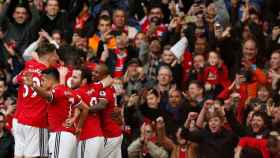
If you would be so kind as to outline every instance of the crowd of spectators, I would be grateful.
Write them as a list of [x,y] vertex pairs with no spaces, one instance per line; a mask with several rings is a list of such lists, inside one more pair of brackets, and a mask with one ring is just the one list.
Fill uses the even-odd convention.
[[[24,63],[29,60],[38,58],[36,51],[41,44],[48,42],[54,44],[58,51],[62,50],[59,56],[66,66],[71,67],[80,66],[86,63],[105,63],[114,79],[113,85],[116,91],[118,106],[121,110],[121,126],[123,131],[122,158],[262,158],[280,158],[280,0],[274,0],[0,0],[0,158],[9,158],[13,156],[12,118],[16,110],[18,84],[13,83],[13,79],[24,67]],[[79,51],[75,54],[66,52],[74,48]]]

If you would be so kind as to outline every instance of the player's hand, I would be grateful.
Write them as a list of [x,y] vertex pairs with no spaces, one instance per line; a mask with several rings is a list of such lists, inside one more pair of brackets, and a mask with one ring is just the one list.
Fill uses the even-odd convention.
[[121,108],[117,107],[115,107],[114,110],[111,115],[112,119],[118,123],[120,125],[124,124],[123,123],[122,118],[122,112]]
[[103,88],[109,87],[113,85],[114,81],[114,79],[109,75],[104,79],[100,81],[102,82],[104,87]]
[[33,86],[32,73],[30,72],[25,72],[23,75],[23,83],[28,86],[31,87]]
[[58,68],[59,75],[60,79],[60,84],[65,84],[66,76],[68,72],[68,68],[64,66],[62,66]]
[[65,77],[66,76],[68,72],[68,68],[64,66],[62,66],[58,68],[59,74],[60,76],[64,76]]
[[76,127],[75,131],[74,135],[75,134],[77,138],[79,138],[82,131],[82,129],[81,128],[77,128]]
[[69,128],[74,127],[75,119],[71,118],[67,118],[69,119],[66,119],[63,125],[64,127]]

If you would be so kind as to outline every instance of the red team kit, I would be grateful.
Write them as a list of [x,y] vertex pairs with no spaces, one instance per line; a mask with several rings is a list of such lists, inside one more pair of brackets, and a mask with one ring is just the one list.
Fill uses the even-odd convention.
[[[20,85],[18,91],[17,109],[13,123],[13,131],[15,139],[15,155],[20,156],[60,158],[72,158],[76,157],[80,158],[95,157],[108,157],[117,158],[121,157],[122,132],[120,126],[112,117],[115,107],[117,106],[114,88],[112,86],[106,87],[103,86],[102,82],[97,82],[89,84],[83,85],[77,89],[73,90],[64,84],[59,84],[50,90],[51,96],[51,100],[48,100],[38,95],[34,89],[24,84],[24,76],[27,72],[32,74],[32,82],[38,86],[41,86],[42,82],[42,71],[49,68],[36,60],[32,60],[25,63],[25,68],[16,78],[16,82]],[[75,109],[83,102],[89,107],[97,104],[99,99],[103,99],[107,100],[107,105],[105,109],[95,113],[89,112],[79,133],[77,135],[76,122],[70,127],[65,127],[65,121],[75,115]]]

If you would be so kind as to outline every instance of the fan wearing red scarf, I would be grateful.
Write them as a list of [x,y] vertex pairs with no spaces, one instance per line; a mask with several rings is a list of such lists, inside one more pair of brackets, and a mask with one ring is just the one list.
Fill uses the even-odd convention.
[[164,34],[163,33],[167,31],[167,27],[163,24],[163,19],[164,15],[163,14],[161,5],[153,5],[150,10],[148,16],[145,16],[140,22],[142,32],[144,32],[151,37],[160,37]]
[[102,54],[100,60],[102,62],[106,63],[109,69],[109,71],[113,78],[120,78],[124,75],[127,65],[127,61],[131,58],[128,51],[128,39],[127,34],[123,32],[124,33],[118,33],[120,34],[116,35],[116,42],[117,48],[115,49],[105,49]]
[[[210,53],[209,51],[208,62],[209,65],[204,69],[202,78],[205,85],[206,90],[210,91],[216,91],[214,96],[216,96],[220,94],[223,89],[227,88],[230,82],[228,78],[228,71],[227,67],[223,64],[220,57],[218,53],[214,51],[211,51]],[[220,86],[221,88],[217,87]]]

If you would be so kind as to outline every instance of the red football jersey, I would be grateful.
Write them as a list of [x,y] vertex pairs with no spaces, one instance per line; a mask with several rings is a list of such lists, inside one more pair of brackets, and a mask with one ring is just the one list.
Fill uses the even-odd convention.
[[27,86],[23,84],[23,76],[24,72],[30,72],[32,73],[33,81],[35,84],[40,85],[42,76],[40,73],[43,70],[47,69],[47,67],[41,63],[35,60],[31,60],[27,62],[26,61],[24,70],[15,78],[20,85],[18,92],[17,107],[16,113],[15,115],[19,122],[27,125],[41,128],[45,128],[48,126],[47,117],[47,108],[48,102],[47,104],[46,100],[39,96],[37,94],[32,88]]
[[[99,113],[89,113],[84,123],[81,134],[80,135],[80,140],[84,140],[100,136],[103,136],[101,126]],[[97,95],[98,95],[101,88],[103,87],[101,83],[96,83],[89,85],[85,85],[75,91],[75,93],[79,95],[85,103],[89,106],[93,106],[97,101]]]
[[101,124],[104,136],[104,137],[109,138],[121,136],[122,132],[120,125],[112,118],[112,113],[114,112],[114,108],[117,106],[115,94],[115,89],[112,87],[102,89],[99,93],[98,98],[105,98],[108,102],[108,103],[107,107],[103,110],[101,112]]
[[71,117],[73,113],[73,109],[77,107],[81,102],[81,98],[77,95],[70,89],[67,86],[63,85],[57,85],[52,91],[52,100],[49,105],[48,108],[48,114],[49,130],[52,132],[65,131],[72,132],[76,131],[74,127],[68,128],[64,127],[63,125],[67,119]]

